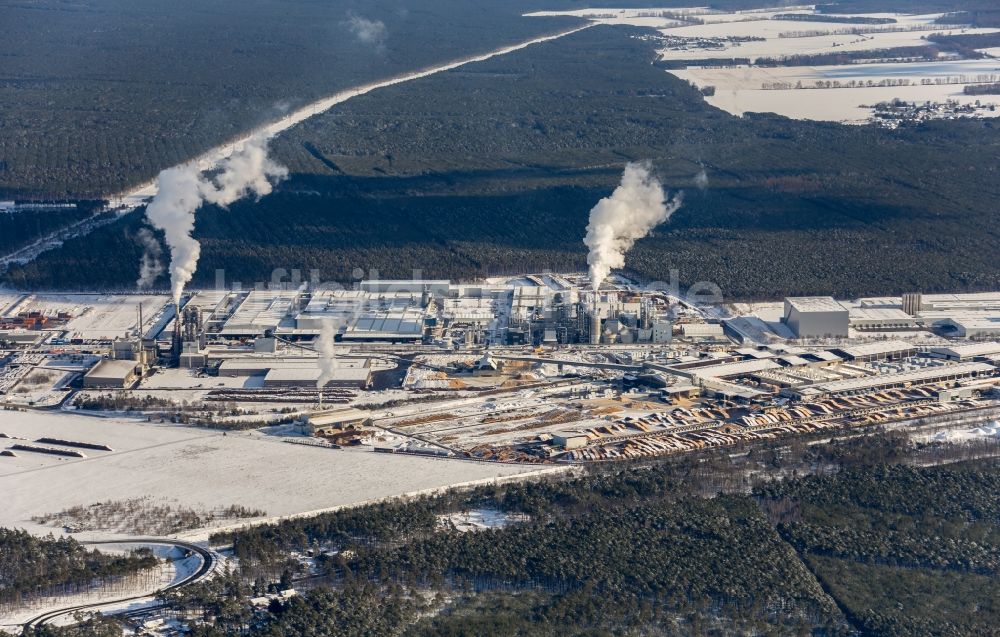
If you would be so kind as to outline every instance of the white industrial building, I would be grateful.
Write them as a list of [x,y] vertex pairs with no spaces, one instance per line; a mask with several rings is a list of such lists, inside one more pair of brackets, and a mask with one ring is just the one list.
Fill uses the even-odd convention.
[[84,388],[109,388],[122,389],[130,387],[139,377],[139,364],[135,361],[102,359],[84,376],[83,383]]
[[931,348],[930,353],[932,356],[955,361],[965,362],[980,359],[985,359],[996,355],[1000,355],[1000,343],[996,342],[983,342],[981,343],[972,343],[943,347],[935,347]]
[[918,354],[919,349],[908,342],[899,340],[885,340],[839,348],[835,348],[833,352],[850,361],[862,361],[890,360],[914,356]]
[[965,338],[979,338],[1000,337],[1000,313],[996,315],[960,315],[943,319],[936,324],[936,327],[949,328],[954,332],[954,336]]
[[[947,336],[970,339],[1000,337],[1000,293],[990,292],[986,293],[938,294],[928,295],[913,293],[898,297],[880,297],[859,299],[857,303],[861,312],[852,311],[852,325],[858,329],[866,329],[861,318],[865,312],[882,313],[887,319],[886,323],[892,323],[891,315],[897,312],[912,317],[918,328],[940,331]],[[860,319],[856,324],[855,315]]]
[[869,308],[859,307],[850,309],[849,314],[851,327],[858,330],[867,331],[885,331],[914,330],[919,328],[917,319],[900,309],[892,308]]
[[848,309],[831,297],[789,297],[784,300],[784,314],[783,321],[795,334],[799,338],[825,338],[836,337],[847,338],[850,324],[850,314]]
[[[316,368],[286,367],[282,368],[270,369],[264,377],[264,389],[307,387],[316,387],[322,370]],[[366,389],[371,383],[371,369],[366,367],[345,367],[334,370],[322,389],[339,388]]]
[[[702,323],[688,323],[679,325],[682,336],[686,338],[709,339],[725,339],[724,330],[722,324]],[[665,341],[656,341],[660,343]]]
[[[225,360],[219,365],[218,372],[222,377],[263,376],[263,386],[267,388],[316,387],[320,372],[318,357],[301,357],[245,356]],[[372,372],[371,359],[338,357],[336,369],[331,380],[325,384],[323,388],[348,388],[363,389],[370,385]]]
[[903,387],[995,375],[997,369],[990,364],[973,362],[937,366],[904,371],[897,373],[847,379],[782,390],[782,394],[789,395],[802,399],[816,399],[828,396],[866,393],[896,387]]

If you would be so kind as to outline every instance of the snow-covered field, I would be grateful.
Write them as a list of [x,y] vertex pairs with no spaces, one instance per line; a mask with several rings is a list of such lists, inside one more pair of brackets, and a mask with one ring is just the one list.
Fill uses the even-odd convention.
[[849,123],[865,123],[871,114],[873,105],[898,98],[908,102],[944,101],[953,100],[961,104],[994,103],[998,105],[998,111],[983,114],[1000,118],[1000,101],[994,96],[967,96],[963,94],[963,85],[920,86],[785,90],[760,90],[761,82],[776,81],[776,77],[802,77],[806,83],[818,77],[807,69],[800,76],[780,71],[803,71],[802,67],[781,69],[740,68],[724,69],[693,69],[673,71],[674,75],[700,86],[716,86],[716,94],[708,99],[711,104],[733,114],[740,115],[749,112],[772,112],[792,118]]
[[[997,110],[982,109],[975,114],[981,117],[1000,117],[1000,97],[963,95],[964,86],[1000,72],[1000,61],[993,59],[980,60],[951,60],[932,63],[864,64],[767,68],[743,65],[725,68],[697,68],[668,71],[700,88],[714,87],[715,94],[705,98],[711,104],[738,116],[751,112],[771,112],[793,118],[858,124],[868,122],[875,104],[897,99],[915,103],[952,101],[962,104],[997,105]],[[773,19],[779,14],[813,14],[812,5],[720,14],[697,8],[624,10],[599,8],[566,12],[543,12],[528,15],[573,15],[601,23],[652,27],[671,40],[660,52],[661,60],[672,60],[748,58],[753,64],[758,58],[860,51],[926,45],[929,33],[995,33],[997,29],[962,29],[934,23],[941,14],[916,15],[880,13],[863,15],[870,17],[895,19],[896,23],[871,25]],[[853,79],[879,84],[881,80],[910,80],[915,86],[867,86],[863,88],[811,88],[820,80],[848,82]],[[806,89],[763,90],[764,83],[802,84]],[[920,85],[923,79],[964,77],[954,84]],[[675,14],[688,15],[702,23],[678,23]],[[985,49],[985,53],[996,56],[1000,49]],[[647,17],[652,13],[664,13],[658,18]]]
[[111,418],[93,418],[73,414],[9,412],[0,412],[0,433],[32,440],[44,436],[110,445],[114,452],[86,451],[87,459],[73,459],[22,452],[16,457],[0,457],[0,493],[5,493],[4,506],[0,508],[0,526],[27,528],[35,533],[52,531],[31,522],[31,517],[100,501],[141,497],[149,495],[173,499],[193,507],[214,508],[238,504],[266,511],[269,516],[284,516],[465,483],[536,471],[537,467],[512,466],[375,453],[363,450],[336,450],[284,443],[282,438],[259,433],[233,433],[223,436],[220,432]]

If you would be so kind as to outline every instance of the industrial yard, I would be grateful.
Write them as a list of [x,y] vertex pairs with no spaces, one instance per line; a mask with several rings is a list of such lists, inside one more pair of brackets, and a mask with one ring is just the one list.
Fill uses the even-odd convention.
[[[94,499],[165,494],[187,503],[205,493],[189,475],[243,473],[256,464],[276,467],[267,477],[212,490],[210,506],[262,506],[273,515],[560,465],[650,457],[872,425],[994,418],[1000,403],[1000,293],[946,294],[840,300],[798,296],[779,303],[699,304],[672,290],[648,289],[623,278],[610,278],[595,292],[586,275],[546,273],[460,284],[442,280],[359,281],[352,289],[191,291],[177,307],[166,296],[12,295],[3,298],[3,400],[7,409],[24,410],[4,420],[0,474],[10,479],[26,471],[46,471],[53,494],[12,508],[13,516],[38,515],[85,502],[63,502],[58,480],[95,480]],[[299,471],[317,472],[309,485],[259,499],[269,487],[295,483]],[[137,463],[164,467],[141,479],[126,478]]]

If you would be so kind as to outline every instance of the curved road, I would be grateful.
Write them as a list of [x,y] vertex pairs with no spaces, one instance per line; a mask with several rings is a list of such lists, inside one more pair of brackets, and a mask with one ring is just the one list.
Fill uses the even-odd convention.
[[[185,541],[160,538],[134,538],[136,539],[84,542],[81,544],[94,545],[129,544],[175,546],[197,554],[201,557],[202,563],[198,570],[182,580],[160,590],[165,591],[170,591],[199,581],[213,572],[216,566],[217,560],[216,555],[208,549]],[[132,601],[136,601],[149,598],[156,593],[145,594],[63,608],[45,613],[35,617],[24,623],[26,629],[43,625],[63,615]]]

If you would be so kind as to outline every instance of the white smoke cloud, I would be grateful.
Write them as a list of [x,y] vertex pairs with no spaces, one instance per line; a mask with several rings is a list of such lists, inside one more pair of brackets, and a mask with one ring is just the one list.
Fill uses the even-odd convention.
[[226,206],[251,194],[261,198],[273,192],[273,182],[286,178],[288,170],[267,157],[267,138],[257,136],[248,141],[241,150],[233,154],[220,166],[221,170],[213,179],[214,184],[205,180],[202,185],[204,201],[222,206]]
[[669,201],[660,182],[651,172],[651,166],[648,162],[627,164],[620,184],[610,196],[602,200],[591,210],[585,243],[589,249],[588,259],[590,279],[593,289],[597,290],[613,268],[624,267],[624,256],[637,240],[645,236],[656,226],[665,221],[682,205],[683,193],[679,193]]
[[158,192],[146,210],[147,221],[156,228],[162,230],[171,255],[170,266],[171,290],[175,304],[179,302],[184,288],[194,275],[200,255],[200,243],[192,237],[196,212],[205,201],[224,207],[252,193],[261,198],[273,191],[273,183],[287,176],[287,170],[267,157],[267,137],[256,136],[245,143],[242,148],[223,161],[214,177],[203,173],[193,164],[168,169],[161,172],[157,180]]
[[357,39],[363,43],[373,45],[378,48],[382,48],[388,35],[388,31],[384,23],[378,20],[370,20],[356,14],[350,13],[345,23],[347,28]]
[[135,239],[143,248],[143,253],[140,263],[140,275],[136,284],[139,289],[149,289],[157,278],[166,270],[162,260],[163,250],[156,236],[147,228],[142,228],[135,234]]
[[703,167],[697,174],[694,179],[695,186],[702,190],[706,190],[709,185],[709,178],[706,171]]
[[338,366],[335,356],[335,347],[336,325],[333,319],[327,319],[322,322],[321,331],[315,342],[314,348],[318,354],[318,364],[320,371],[320,375],[317,381],[317,389],[322,390],[328,382],[334,380]]

